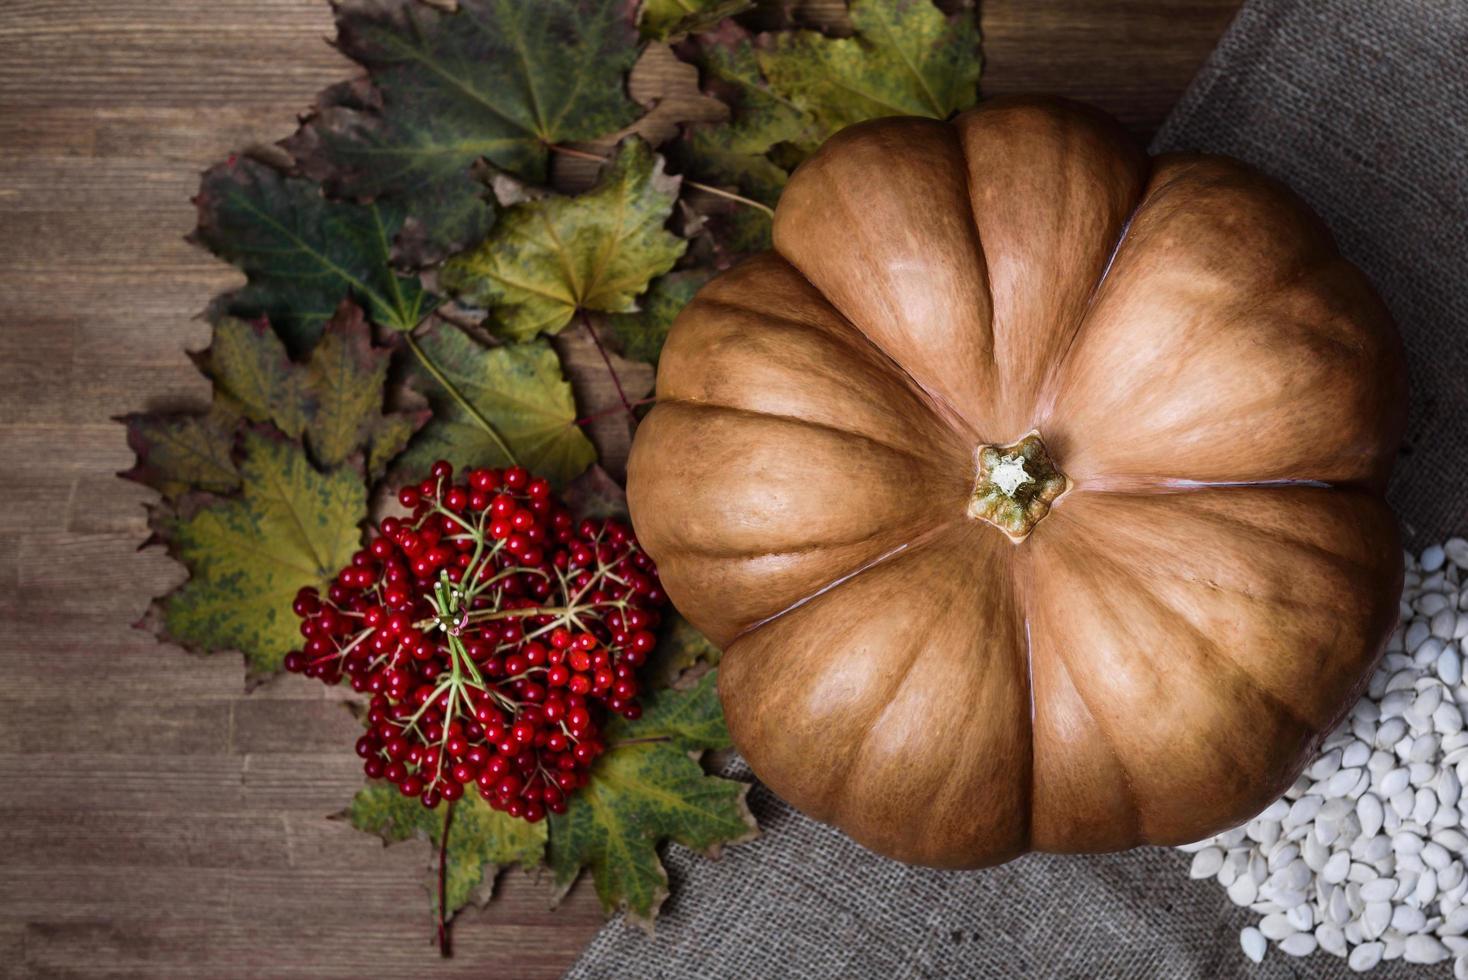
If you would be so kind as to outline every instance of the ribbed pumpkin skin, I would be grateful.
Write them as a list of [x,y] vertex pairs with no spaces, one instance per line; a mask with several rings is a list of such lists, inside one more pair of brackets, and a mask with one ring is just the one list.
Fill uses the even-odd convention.
[[[1191,841],[1249,818],[1289,785],[1322,736],[1358,696],[1394,623],[1402,572],[1397,527],[1381,496],[1402,433],[1405,382],[1397,335],[1383,306],[1305,205],[1277,184],[1227,158],[1142,155],[1108,117],[1068,102],[996,99],[948,123],[893,117],[841,131],[795,173],[775,213],[774,251],[748,260],[707,285],[676,321],[660,360],[656,404],[636,435],[627,484],[633,522],[678,609],[725,650],[719,686],[732,736],[757,775],[786,800],[877,851],[905,861],[947,867],[992,865],[1031,849],[1074,853]],[[966,513],[979,445],[1009,444],[1036,429],[1071,487],[1020,543]]]

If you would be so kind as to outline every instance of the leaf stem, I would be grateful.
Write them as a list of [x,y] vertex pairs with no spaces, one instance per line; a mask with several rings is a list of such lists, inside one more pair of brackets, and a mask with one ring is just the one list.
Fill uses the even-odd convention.
[[605,364],[622,405],[629,418],[636,425],[637,418],[631,403],[612,364],[608,353],[592,325],[590,317],[583,309],[581,315],[583,324],[601,356]]
[[406,343],[432,377],[442,385],[459,407],[475,421],[490,437],[511,465],[519,465],[518,461],[506,441],[478,409],[474,407],[457,387],[430,358],[411,333],[403,333]]
[[[744,205],[763,212],[768,218],[773,219],[774,210],[763,203],[739,194],[683,176],[681,181],[688,186]],[[576,149],[556,144],[547,144],[549,150],[574,158],[606,163],[610,158],[601,154]]]
[[707,193],[736,202],[763,212],[769,219],[773,220],[774,210],[763,203],[733,192],[711,185],[686,178],[682,181],[689,186]]
[[438,867],[438,938],[441,957],[446,958],[451,957],[451,950],[446,922],[447,918],[446,908],[447,846],[455,805],[450,800],[445,808],[444,821],[440,841]]
[[607,155],[577,149],[557,144],[551,143],[546,146],[552,151],[572,158],[604,163],[610,159]]

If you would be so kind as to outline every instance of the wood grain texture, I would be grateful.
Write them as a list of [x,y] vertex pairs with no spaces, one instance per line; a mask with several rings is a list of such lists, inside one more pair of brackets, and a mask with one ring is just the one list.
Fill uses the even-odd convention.
[[[325,816],[341,809],[360,782],[351,747],[354,724],[329,690],[290,678],[245,695],[238,657],[191,658],[130,627],[154,596],[178,584],[183,573],[156,550],[139,552],[149,491],[113,477],[131,463],[116,413],[203,402],[208,387],[183,354],[208,342],[196,312],[239,277],[185,242],[199,170],[234,149],[283,137],[317,91],[350,71],[327,44],[331,16],[323,0],[112,0],[5,0],[0,7],[0,488],[0,650],[5,676],[0,702],[0,974],[24,976],[556,976],[570,963],[602,918],[589,888],[578,888],[558,913],[545,910],[546,886],[512,873],[489,911],[465,913],[455,930],[456,958],[444,964],[435,955],[419,873],[429,857],[426,844],[390,848]],[[990,0],[982,17],[988,56],[985,92],[1049,89],[1097,101],[1143,135],[1158,124],[1220,32],[1238,0]]]

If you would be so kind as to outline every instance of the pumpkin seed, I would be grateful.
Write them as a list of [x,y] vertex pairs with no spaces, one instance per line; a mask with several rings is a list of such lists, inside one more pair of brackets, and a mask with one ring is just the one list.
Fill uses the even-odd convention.
[[1372,941],[1357,946],[1348,957],[1348,966],[1355,972],[1365,972],[1375,967],[1381,962],[1383,955],[1383,943]]
[[1257,964],[1262,962],[1267,949],[1266,937],[1256,928],[1251,926],[1241,930],[1240,937],[1240,943],[1244,953],[1248,959]]
[[1446,947],[1437,939],[1429,935],[1416,934],[1406,937],[1403,958],[1406,962],[1417,964],[1435,964],[1447,960],[1451,955]]

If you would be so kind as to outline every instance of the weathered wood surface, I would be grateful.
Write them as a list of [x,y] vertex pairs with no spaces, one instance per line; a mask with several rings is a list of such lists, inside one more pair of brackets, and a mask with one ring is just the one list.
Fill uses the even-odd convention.
[[[237,282],[232,271],[186,244],[198,171],[235,148],[284,136],[318,89],[346,74],[349,66],[329,48],[330,14],[323,0],[2,0],[0,15],[0,617],[0,974],[23,976],[556,976],[574,957],[601,921],[591,889],[579,887],[558,913],[545,910],[546,885],[512,873],[489,911],[465,913],[455,930],[457,956],[443,964],[434,951],[419,871],[429,857],[426,845],[383,846],[326,816],[341,808],[361,782],[351,747],[355,725],[330,691],[296,678],[244,693],[239,659],[188,657],[129,627],[183,573],[156,550],[140,551],[148,492],[112,476],[131,463],[117,413],[203,401],[208,389],[183,353],[207,342],[196,314],[213,294]],[[983,15],[987,93],[1050,89],[1097,101],[1143,134],[1156,126],[1223,28],[1238,0],[989,0]]]

